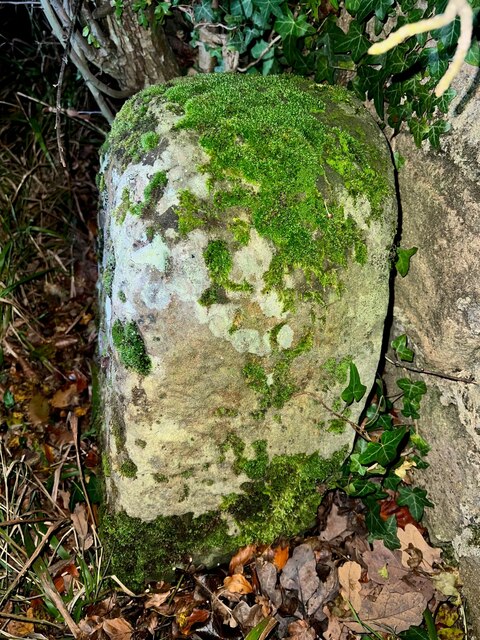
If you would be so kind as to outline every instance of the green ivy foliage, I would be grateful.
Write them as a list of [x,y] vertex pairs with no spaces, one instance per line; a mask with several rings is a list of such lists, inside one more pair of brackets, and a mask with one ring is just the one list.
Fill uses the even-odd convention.
[[[192,44],[198,42],[200,25],[208,24],[218,28],[219,33],[227,34],[227,47],[240,53],[241,67],[248,73],[275,74],[289,71],[310,77],[319,82],[347,84],[362,100],[368,98],[373,101],[379,118],[397,131],[405,121],[418,145],[427,138],[434,147],[439,147],[439,137],[449,129],[449,123],[443,118],[455,93],[451,88],[440,98],[435,97],[433,90],[445,72],[454,54],[460,28],[458,19],[448,26],[430,33],[414,36],[385,54],[374,56],[366,54],[370,44],[384,36],[384,29],[388,21],[388,31],[445,11],[447,0],[304,0],[296,3],[283,0],[221,0],[217,9],[213,8],[211,0],[182,1],[136,0],[133,5],[138,14],[140,23],[147,27],[147,10],[153,3],[154,19],[160,21],[177,6],[192,23]],[[480,66],[479,26],[480,0],[469,0],[475,14],[474,38],[467,57],[468,64]],[[217,71],[223,71],[222,49],[209,49],[218,62]],[[123,0],[114,0],[118,10],[123,4]],[[342,19],[343,29],[338,25],[341,14]]]

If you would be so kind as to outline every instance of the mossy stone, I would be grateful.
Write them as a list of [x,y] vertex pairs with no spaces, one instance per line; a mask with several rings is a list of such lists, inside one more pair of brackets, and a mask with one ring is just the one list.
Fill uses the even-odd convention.
[[333,482],[355,434],[343,417],[358,420],[363,402],[347,408],[341,400],[351,361],[355,362],[363,384],[372,387],[378,363],[389,296],[389,253],[396,227],[396,201],[393,168],[383,135],[358,101],[343,89],[334,89],[292,76],[269,77],[215,74],[183,79],[141,92],[128,101],[115,120],[102,163],[105,188],[100,220],[104,238],[103,268],[116,256],[112,282],[101,282],[102,318],[98,339],[104,360],[102,420],[110,460],[103,530],[116,575],[132,583],[161,578],[191,554],[196,562],[215,563],[239,546],[254,541],[269,543],[281,535],[292,535],[310,527],[322,496],[318,488]]

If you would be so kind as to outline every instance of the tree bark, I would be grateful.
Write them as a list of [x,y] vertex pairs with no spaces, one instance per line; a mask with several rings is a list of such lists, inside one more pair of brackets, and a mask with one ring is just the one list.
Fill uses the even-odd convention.
[[[154,24],[152,7],[150,13],[150,28],[145,28],[139,24],[137,14],[132,10],[130,2],[125,2],[121,18],[115,15],[113,7],[98,2],[92,11],[86,0],[79,7],[78,0],[70,0],[67,6],[59,0],[40,0],[42,8],[54,34],[66,49],[71,60],[80,71],[106,119],[112,121],[114,110],[107,102],[105,96],[116,98],[124,98],[147,86],[167,81],[179,75],[179,68],[162,27]],[[71,32],[70,42],[67,42],[67,36]],[[87,28],[87,37],[82,33]],[[73,20],[75,28],[70,29]]]

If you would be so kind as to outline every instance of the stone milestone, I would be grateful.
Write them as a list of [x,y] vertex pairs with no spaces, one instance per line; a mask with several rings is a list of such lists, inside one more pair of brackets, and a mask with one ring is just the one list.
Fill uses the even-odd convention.
[[383,136],[363,106],[344,89],[322,86],[292,76],[270,77],[211,74],[150,87],[128,101],[115,120],[105,148],[99,183],[102,196],[101,322],[100,337],[102,417],[105,442],[104,469],[108,496],[102,531],[113,552],[111,569],[123,580],[136,585],[165,575],[191,555],[194,563],[215,563],[242,545],[255,541],[270,543],[280,535],[291,535],[307,529],[314,521],[323,488],[333,482],[355,436],[346,419],[357,420],[366,399],[347,407],[340,397],[354,362],[367,389],[372,388],[378,364],[389,295],[390,254],[397,218],[393,171],[389,151]]

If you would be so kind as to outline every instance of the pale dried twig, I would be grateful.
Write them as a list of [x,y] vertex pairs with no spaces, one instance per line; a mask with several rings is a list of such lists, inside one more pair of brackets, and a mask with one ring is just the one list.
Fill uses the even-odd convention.
[[407,24],[391,34],[383,41],[373,44],[367,52],[371,55],[378,55],[383,54],[412,36],[441,28],[448,25],[458,16],[460,20],[460,34],[455,55],[449,67],[435,89],[435,95],[439,97],[444,94],[462,66],[470,46],[473,28],[473,11],[467,0],[449,0],[444,13],[415,23]]

